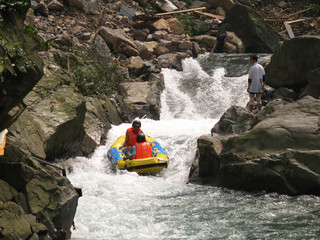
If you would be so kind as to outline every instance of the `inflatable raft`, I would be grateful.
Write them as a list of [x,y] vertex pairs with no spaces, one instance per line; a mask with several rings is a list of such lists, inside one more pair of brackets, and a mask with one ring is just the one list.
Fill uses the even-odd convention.
[[121,170],[133,171],[142,174],[153,174],[159,172],[165,168],[167,168],[168,159],[169,159],[167,155],[164,150],[159,143],[150,137],[151,136],[145,135],[146,139],[151,145],[152,149],[156,152],[156,156],[154,157],[139,159],[128,160],[124,160],[125,155],[122,150],[119,149],[120,145],[121,147],[125,141],[125,135],[122,135],[116,140],[110,148],[108,152],[108,157],[114,167]]

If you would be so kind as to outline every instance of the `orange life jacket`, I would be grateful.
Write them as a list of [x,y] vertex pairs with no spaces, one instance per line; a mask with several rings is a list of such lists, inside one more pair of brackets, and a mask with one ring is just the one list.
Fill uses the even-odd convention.
[[149,142],[143,142],[141,143],[136,143],[136,154],[135,159],[138,159],[147,158],[151,157],[152,153],[152,151],[151,146]]
[[142,132],[142,131],[140,128],[137,134],[136,135],[133,131],[133,127],[132,127],[128,129],[127,128],[128,137],[129,137],[128,141],[127,146],[134,146],[136,143],[136,139],[138,134]]

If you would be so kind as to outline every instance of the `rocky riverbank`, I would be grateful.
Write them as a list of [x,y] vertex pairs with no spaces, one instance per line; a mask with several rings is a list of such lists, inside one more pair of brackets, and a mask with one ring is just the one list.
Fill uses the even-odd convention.
[[[211,52],[218,33],[227,30],[229,38],[225,51],[230,53],[251,52],[275,53],[267,69],[268,84],[275,89],[274,98],[283,98],[283,102],[270,102],[261,113],[254,115],[243,109],[230,109],[212,131],[220,135],[233,134],[232,136],[222,136],[204,137],[208,144],[203,149],[199,138],[199,164],[196,168],[200,178],[205,177],[215,184],[232,188],[248,190],[268,190],[291,194],[317,193],[319,180],[316,162],[318,158],[318,129],[316,123],[319,93],[318,89],[318,39],[310,37],[286,41],[281,45],[277,44],[286,37],[272,29],[257,12],[253,10],[251,1],[240,1],[241,5],[231,1],[196,1],[191,6],[182,1],[126,1],[70,0],[64,1],[33,1],[25,6],[18,4],[2,8],[0,26],[0,94],[0,130],[9,129],[4,156],[0,157],[0,237],[7,239],[64,239],[70,237],[70,230],[78,201],[79,195],[67,178],[61,174],[61,169],[42,163],[36,159],[52,160],[72,156],[89,156],[98,145],[103,144],[111,125],[131,121],[136,117],[160,118],[160,95],[165,86],[160,68],[173,68],[181,71],[181,60],[187,57],[197,57],[200,53]],[[254,153],[239,145],[243,136],[252,139],[259,138],[273,122],[279,123],[284,116],[288,116],[294,108],[291,131],[299,141],[284,143],[278,148],[264,144],[255,147]],[[172,15],[162,18],[154,16],[155,13],[204,6],[209,13],[227,17],[220,26],[212,25],[212,18],[200,18],[197,13],[187,14],[189,18]],[[308,179],[307,186],[293,183],[295,170],[299,179]],[[253,187],[242,180],[249,176],[258,183]],[[277,171],[268,169],[272,162],[279,162]],[[311,118],[312,126],[307,128],[308,122],[301,120]],[[195,27],[189,33],[186,28],[191,25]],[[276,141],[270,132],[270,142]],[[249,171],[238,171],[237,165],[244,169]],[[313,107],[311,111],[307,109],[308,104]],[[189,25],[183,23],[191,18]],[[293,170],[285,171],[287,165]],[[233,180],[227,181],[232,174]],[[279,129],[285,128],[281,123]],[[294,49],[298,49],[298,56]],[[306,144],[300,146],[307,139]],[[305,114],[300,116],[299,111]]]
[[320,93],[319,89],[320,83],[319,73],[320,67],[319,57],[320,49],[320,37],[299,37],[280,44],[272,56],[270,64],[266,67],[267,84],[275,88],[273,99],[257,114],[253,114],[245,108],[234,106],[227,110],[220,120],[211,130],[211,136],[201,136],[198,141],[198,156],[190,172],[190,181],[211,184],[239,190],[276,192],[291,195],[312,194],[320,196],[320,137],[319,130],[320,108],[319,101]]

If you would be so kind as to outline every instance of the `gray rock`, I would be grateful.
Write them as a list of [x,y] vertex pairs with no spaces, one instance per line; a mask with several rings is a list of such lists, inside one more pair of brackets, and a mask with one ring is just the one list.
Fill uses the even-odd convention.
[[174,11],[178,9],[171,1],[167,0],[156,0],[155,3],[158,7],[159,8],[163,11],[165,12],[169,12]]
[[229,135],[240,134],[245,132],[249,130],[254,126],[255,120],[255,116],[251,112],[246,109],[242,107],[236,106],[232,106],[226,111],[220,119],[218,123],[211,129],[211,134],[216,133],[220,134],[221,135]]
[[320,195],[320,135],[318,135],[320,111],[320,101],[311,97],[305,97],[296,102],[290,103],[284,103],[283,100],[277,100],[270,103],[257,115],[255,124],[252,129],[241,134],[224,137],[217,135],[211,136],[203,136],[198,139],[198,157],[195,161],[191,170],[189,178],[191,182],[205,182],[217,186],[221,186],[233,189],[251,191],[260,191],[275,192],[292,195],[309,194]]
[[134,43],[127,35],[122,29],[113,29],[105,27],[101,27],[99,31],[99,35],[102,37],[109,47],[113,52],[117,52],[125,54],[127,57],[134,56],[138,56],[139,52],[137,51],[137,47]]
[[234,32],[241,39],[244,44],[246,48],[246,53],[272,53],[275,49],[280,41],[284,40],[271,26],[265,23],[263,18],[256,12],[248,7],[239,4],[235,4],[228,13],[226,17],[222,23],[219,28],[219,32],[228,31]]
[[47,6],[49,10],[54,11],[60,11],[64,9],[63,3],[62,5],[59,1],[55,0],[52,0]]
[[160,95],[163,90],[164,81],[163,80],[163,76],[159,75],[151,74],[149,82],[125,82],[121,84],[124,93],[127,97],[124,99],[127,105],[131,106],[133,111],[134,115],[140,117],[140,118],[145,117],[157,120],[160,118]]
[[283,87],[290,88],[298,92],[304,87],[308,85],[308,74],[320,66],[320,38],[312,36],[302,36],[287,40],[278,45],[271,59],[271,61],[266,68],[266,79],[268,85],[274,88],[278,88]]
[[301,89],[300,93],[298,97],[299,99],[304,97],[305,96],[309,95],[315,98],[320,98],[320,68],[316,68],[316,69],[310,72],[307,76],[308,85],[305,88]]
[[66,4],[70,6],[76,7],[77,8],[88,14],[99,14],[99,0],[66,0]]
[[229,12],[234,5],[235,4],[233,0],[208,0],[208,3],[211,8],[214,8],[221,7],[227,12]]

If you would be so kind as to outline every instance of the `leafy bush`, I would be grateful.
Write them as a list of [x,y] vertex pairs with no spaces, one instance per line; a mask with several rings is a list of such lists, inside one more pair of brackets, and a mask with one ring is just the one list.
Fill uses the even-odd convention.
[[117,64],[113,63],[108,59],[102,57],[93,50],[89,50],[89,52],[79,49],[74,49],[73,53],[76,55],[76,60],[71,63],[71,70],[74,76],[76,85],[80,93],[86,96],[91,96],[95,95],[98,96],[104,94],[108,96],[116,92],[119,92],[119,84],[124,78],[121,74],[120,68]]
[[195,36],[199,35],[204,34],[208,31],[210,27],[209,24],[204,21],[195,18],[189,15],[181,14],[177,15],[177,17],[182,25],[186,33],[190,36]]

